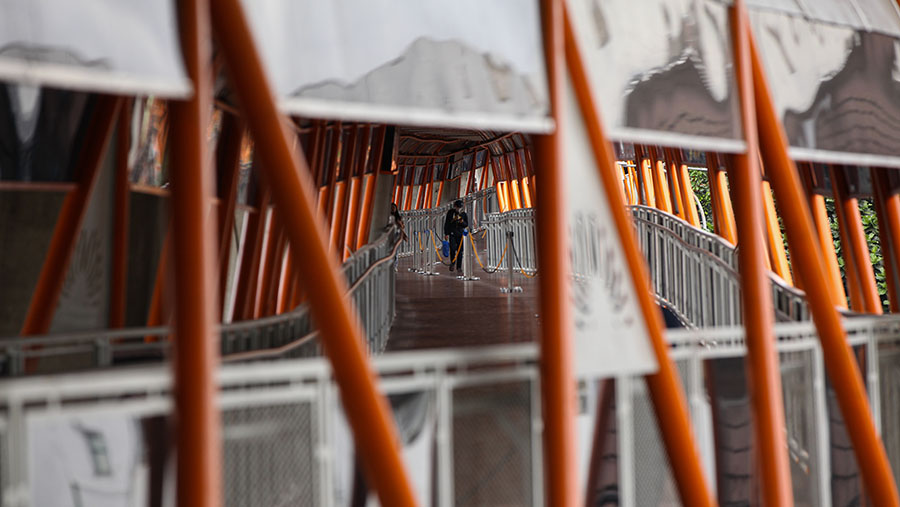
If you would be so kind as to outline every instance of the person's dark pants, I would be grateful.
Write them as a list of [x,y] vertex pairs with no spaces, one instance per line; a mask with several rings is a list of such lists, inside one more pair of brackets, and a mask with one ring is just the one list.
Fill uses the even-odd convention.
[[464,252],[463,253],[464,248],[459,248],[464,236],[451,234],[449,236],[450,258],[450,270],[459,270],[461,269]]

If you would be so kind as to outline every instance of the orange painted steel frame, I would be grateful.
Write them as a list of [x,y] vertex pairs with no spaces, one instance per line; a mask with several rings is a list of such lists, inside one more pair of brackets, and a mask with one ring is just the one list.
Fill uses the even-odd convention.
[[[858,276],[858,272],[854,258],[854,249],[851,244],[851,235],[848,229],[848,219],[846,213],[847,207],[841,204],[841,199],[835,194],[835,212],[839,227],[839,235],[842,245],[844,245],[843,252],[845,264],[845,270],[847,281],[847,287],[850,304],[851,309],[858,312],[865,312],[865,304],[860,283]],[[837,194],[837,190],[833,189],[834,193]]]
[[[598,107],[594,99],[570,20],[565,16],[565,56],[585,124],[601,182],[610,205],[610,210],[636,290],[637,296],[659,368],[657,373],[645,377],[650,392],[665,445],[683,504],[693,506],[712,506],[716,504],[703,472],[693,435],[685,396],[675,367],[668,355],[668,346],[664,338],[664,326],[661,313],[652,295],[649,275],[628,214],[617,188],[617,171],[614,152],[604,131]],[[540,229],[542,237],[545,229]]]
[[215,375],[219,353],[216,277],[217,257],[214,242],[214,222],[209,211],[214,189],[213,175],[206,156],[208,127],[212,101],[212,61],[208,3],[202,0],[189,0],[178,3],[182,46],[187,72],[194,86],[193,97],[187,101],[173,101],[171,105],[171,136],[172,228],[174,248],[175,288],[174,390],[177,457],[177,499],[179,505],[210,507],[221,505],[221,478],[222,468],[220,426]]
[[318,189],[317,209],[319,214],[324,217],[329,224],[331,223],[333,202],[333,194],[335,183],[340,166],[343,138],[343,123],[339,121],[335,123],[331,138],[331,143],[328,157],[325,160],[322,170],[325,174],[325,182],[324,186]]
[[835,206],[841,208],[844,221],[841,228],[842,242],[848,274],[852,270],[861,294],[861,307],[854,309],[858,311],[873,314],[882,314],[883,311],[875,280],[865,233],[862,225],[858,202],[856,198],[849,195],[846,170],[842,167],[831,166],[831,177],[835,194]]
[[292,149],[283,125],[260,57],[239,0],[220,0],[213,11],[213,25],[243,113],[254,139],[266,178],[292,244],[305,246],[302,256],[298,249],[292,250],[297,268],[305,287],[318,295],[309,300],[311,313],[319,328],[322,346],[333,367],[333,372],[367,478],[377,492],[382,505],[415,506],[415,499],[400,456],[399,437],[393,424],[387,401],[377,390],[375,377],[363,348],[364,339],[357,318],[349,300],[344,297],[347,287],[335,257],[329,254],[324,225],[317,217],[313,201],[313,188],[303,157]]
[[128,159],[131,142],[131,124],[133,101],[128,99],[123,105],[119,114],[117,132],[113,227],[113,253],[110,288],[109,319],[109,328],[117,328],[124,327],[125,321],[127,294],[128,251],[130,207],[130,192]]
[[751,395],[758,471],[763,505],[772,506],[793,505],[792,485],[784,432],[785,424],[780,371],[774,337],[771,287],[765,262],[766,249],[761,173],[758,157],[759,148],[756,114],[753,101],[754,86],[748,37],[749,23],[743,0],[737,0],[730,10],[736,73],[740,98],[742,127],[747,143],[746,152],[733,157],[734,164],[731,174],[739,248],[738,257],[742,289],[742,307],[747,347],[748,388]]
[[814,192],[813,172],[809,163],[798,167],[808,199],[808,204],[811,210],[819,243],[822,249],[827,266],[827,273],[829,277],[829,287],[835,306],[846,309],[848,304],[834,246],[834,242],[831,230],[831,225],[826,208],[824,197]]
[[674,149],[668,148],[662,149],[668,169],[668,187],[666,187],[669,192],[673,214],[694,225],[694,221],[691,220],[690,210],[688,206],[685,206],[684,188],[680,172],[678,168],[680,165]]
[[891,291],[889,295],[892,313],[900,311],[900,284],[897,279],[900,275],[900,195],[893,189],[886,169],[880,168],[872,168],[872,178],[878,193],[875,197],[878,205],[877,209],[880,234],[888,279],[888,286]]
[[348,175],[351,182],[344,231],[343,246],[342,250],[344,254],[341,259],[345,260],[356,249],[355,244],[358,229],[362,192],[361,185],[370,156],[371,134],[372,125],[365,125],[359,149],[363,151],[362,156],[357,155],[355,166],[351,166],[352,173]]
[[336,181],[333,194],[333,204],[329,206],[329,213],[331,214],[329,244],[339,259],[343,259],[343,252],[344,224],[348,203],[348,187],[356,162],[358,150],[360,129],[359,125],[352,125],[347,145],[341,150],[340,161],[336,168]]
[[734,215],[731,201],[726,180],[726,174],[721,168],[717,153],[708,152],[707,157],[708,179],[710,188],[710,192],[714,207],[714,217],[716,228],[716,233],[721,236],[734,245],[737,241],[736,237]]
[[375,186],[381,169],[387,126],[381,126],[378,130],[375,140],[374,153],[372,159],[372,168],[370,173],[365,175],[365,188],[358,231],[352,248],[355,250],[365,245],[368,241],[368,236],[371,225],[375,202],[374,204]]
[[564,167],[563,120],[564,94],[563,0],[541,0],[541,16],[551,112],[556,124],[556,132],[546,135],[537,135],[533,137],[536,170],[540,172],[542,184],[541,205],[535,209],[538,245],[537,252],[541,262],[542,275],[539,279],[541,324],[540,359],[544,429],[543,438],[546,505],[572,507],[579,504],[575,432],[576,396],[573,366],[573,321],[570,304],[570,273],[563,175]]
[[782,237],[782,232],[779,224],[771,189],[770,185],[768,181],[763,180],[761,183],[761,192],[763,201],[766,233],[769,257],[769,262],[772,270],[788,284],[793,286],[793,280],[787,258]]
[[[235,212],[239,181],[241,149],[243,137],[243,127],[239,118],[233,115],[226,113],[221,126],[216,153],[217,172],[220,176],[221,186],[220,205],[218,209],[218,225],[219,295],[220,301],[224,301],[227,285],[230,251],[232,240],[232,231],[235,221]],[[219,316],[221,317],[225,305],[221,303]]]
[[833,303],[828,286],[828,276],[809,210],[805,203],[802,186],[796,167],[788,154],[788,146],[784,130],[778,119],[759,55],[750,27],[744,24],[742,31],[750,42],[753,79],[760,143],[771,183],[782,206],[782,215],[797,273],[806,291],[807,301],[819,335],[826,369],[831,379],[868,494],[874,505],[893,507],[900,506],[900,498],[884,448],[873,422],[859,368],[847,343],[840,317]]
[[656,147],[650,146],[651,161],[650,170],[652,177],[655,199],[657,208],[668,213],[672,213],[672,206],[667,184],[665,180],[666,176],[664,173],[664,162],[659,158]]
[[260,180],[257,199],[257,210],[255,216],[248,218],[249,222],[243,249],[241,267],[235,297],[234,320],[248,320],[253,318],[256,304],[256,296],[258,291],[259,271],[262,258],[269,204],[269,192],[264,181]]
[[49,331],[68,268],[98,176],[123,99],[117,97],[101,95],[97,99],[76,166],[76,174],[79,179],[78,186],[65,197],[29,307],[21,331],[22,335],[44,334]]

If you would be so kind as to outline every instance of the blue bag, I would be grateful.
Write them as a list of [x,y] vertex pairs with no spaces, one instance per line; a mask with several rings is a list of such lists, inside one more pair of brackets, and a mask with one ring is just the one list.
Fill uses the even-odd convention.
[[463,231],[463,236],[466,237],[467,237],[469,233],[468,228],[465,228]]
[[450,248],[449,241],[443,239],[442,244],[442,255],[445,257],[450,257]]

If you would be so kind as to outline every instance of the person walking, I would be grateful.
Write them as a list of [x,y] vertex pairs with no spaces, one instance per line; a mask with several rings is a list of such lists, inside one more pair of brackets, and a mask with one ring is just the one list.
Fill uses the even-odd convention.
[[456,200],[451,208],[447,213],[444,224],[444,239],[449,241],[450,251],[450,265],[449,270],[452,271],[461,269],[464,252],[460,246],[463,240],[465,232],[469,224],[467,215],[463,208],[463,204],[462,200]]

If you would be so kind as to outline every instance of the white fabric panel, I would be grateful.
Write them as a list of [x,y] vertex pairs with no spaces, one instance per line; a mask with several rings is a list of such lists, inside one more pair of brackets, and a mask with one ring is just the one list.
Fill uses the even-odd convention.
[[62,88],[123,94],[150,94],[175,98],[190,95],[191,87],[185,73],[181,56],[174,2],[168,0],[0,0],[0,80]]
[[244,0],[244,5],[273,85],[285,112],[307,116],[419,125],[541,132],[553,128],[548,116],[547,88],[537,2],[533,0],[457,0],[451,3],[439,0]]

